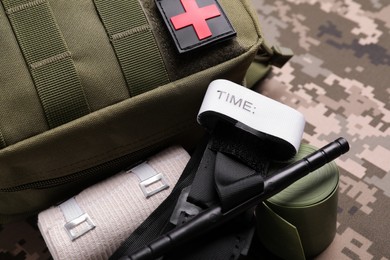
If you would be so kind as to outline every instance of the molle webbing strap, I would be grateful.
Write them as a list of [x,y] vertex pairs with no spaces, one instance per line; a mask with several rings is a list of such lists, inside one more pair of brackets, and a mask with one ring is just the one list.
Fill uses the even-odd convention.
[[114,1],[100,0],[94,0],[95,5],[111,41],[124,75],[131,96],[135,96],[169,82],[169,78],[162,58],[150,27],[140,4],[137,0]]
[[79,77],[77,73],[69,50],[57,25],[51,9],[47,0],[37,0],[33,1],[23,0],[1,0],[4,6],[25,59],[28,65],[46,116],[49,127],[53,128],[73,120],[89,113],[89,107],[83,91]]

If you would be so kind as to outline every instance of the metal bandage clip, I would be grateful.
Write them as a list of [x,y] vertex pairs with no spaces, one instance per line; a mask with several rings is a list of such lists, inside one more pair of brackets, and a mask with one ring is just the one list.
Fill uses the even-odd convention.
[[60,208],[64,216],[67,223],[65,223],[64,227],[72,242],[73,241],[82,236],[96,227],[96,226],[88,214],[83,212],[79,206],[74,198],[72,198],[59,205]]
[[[148,198],[164,190],[169,188],[169,186],[163,174],[156,172],[150,165],[145,162],[131,169],[130,172],[132,172],[137,176],[140,181],[139,185],[142,191],[146,198]],[[161,181],[161,185],[151,190],[148,189],[150,186]]]

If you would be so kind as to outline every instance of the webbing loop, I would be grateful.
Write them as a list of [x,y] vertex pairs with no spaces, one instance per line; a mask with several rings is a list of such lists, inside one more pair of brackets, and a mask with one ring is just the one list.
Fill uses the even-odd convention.
[[135,96],[165,84],[170,81],[162,58],[150,26],[143,11],[142,7],[137,0],[117,1],[94,0],[95,6],[109,37],[122,70],[129,89],[130,96]]
[[255,62],[256,61],[260,63],[268,63],[275,66],[280,68],[292,58],[294,54],[292,50],[288,48],[275,45],[273,46],[269,45],[266,41],[263,41],[261,45],[258,53],[255,58]]
[[5,9],[24,57],[28,66],[44,111],[49,127],[53,128],[83,116],[89,113],[89,108],[79,77],[77,73],[69,50],[57,25],[50,6],[47,0],[37,0],[33,1],[23,0],[2,0]]

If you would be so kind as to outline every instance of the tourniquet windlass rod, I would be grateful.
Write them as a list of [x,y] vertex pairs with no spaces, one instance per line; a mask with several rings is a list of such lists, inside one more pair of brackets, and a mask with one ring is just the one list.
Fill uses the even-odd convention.
[[217,205],[213,206],[197,215],[189,221],[173,229],[150,243],[144,247],[127,256],[120,259],[143,260],[152,260],[162,256],[166,253],[191,240],[217,227],[249,209],[250,209],[284,189],[299,179],[311,172],[319,168],[335,159],[349,150],[349,143],[343,138],[339,138],[318,150],[299,160],[277,171],[270,177],[264,180],[264,188],[262,192],[230,210],[223,213],[221,206]]

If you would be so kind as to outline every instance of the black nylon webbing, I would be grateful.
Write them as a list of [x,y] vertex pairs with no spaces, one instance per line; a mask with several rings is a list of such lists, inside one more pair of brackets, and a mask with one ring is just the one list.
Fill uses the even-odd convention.
[[[206,208],[216,203],[220,204],[224,213],[263,191],[263,179],[268,169],[268,162],[267,153],[265,150],[267,143],[232,125],[220,123],[214,130],[204,154],[191,188],[188,201],[198,206]],[[211,233],[198,239],[183,249],[178,251],[172,252],[167,259],[181,259],[190,260],[213,259],[217,260],[234,259],[238,259],[243,252],[245,247],[249,247],[251,242],[253,233],[249,232],[254,228],[250,225],[251,221],[242,216],[238,216],[234,220],[227,223],[218,228]]]
[[213,131],[212,137],[211,150],[217,151],[228,154],[262,174],[265,175],[267,171],[268,164],[266,162],[273,158],[270,157],[276,153],[273,152],[274,146],[266,137],[265,135],[261,136],[257,136],[246,131],[237,122],[234,126],[223,122],[218,122],[218,123]]
[[179,249],[171,252],[162,259],[167,260],[203,260],[207,259],[218,260],[232,260],[237,259],[240,257],[243,250],[250,245],[253,233],[253,225],[249,225],[250,222],[247,220],[245,215],[241,215],[233,221],[229,222],[210,233],[206,236],[203,236],[183,246]]
[[[194,180],[191,186],[188,202],[192,203],[203,208],[207,208],[217,203],[222,206],[222,211],[227,211],[237,206],[248,199],[263,192],[263,176],[268,168],[268,163],[265,159],[265,153],[260,151],[265,147],[260,145],[257,140],[254,144],[247,141],[253,139],[248,134],[233,126],[225,125],[221,125],[215,129],[207,147],[204,153]],[[172,252],[164,259],[175,260],[181,259],[190,260],[213,259],[217,260],[232,259],[238,259],[245,247],[249,247],[252,237],[253,226],[250,225],[251,221],[243,216],[238,216],[233,220],[214,230],[210,233],[197,239],[179,250]],[[248,162],[262,172],[247,166]],[[188,216],[184,219],[191,222],[191,216]]]
[[200,207],[208,207],[217,202],[222,203],[223,209],[228,210],[241,201],[244,201],[246,195],[242,196],[238,194],[252,195],[262,191],[262,183],[263,177],[267,175],[268,168],[267,147],[268,144],[261,139],[254,137],[237,127],[227,124],[220,123],[214,130],[191,188],[188,201]]
[[262,175],[249,167],[239,162],[222,153],[217,153],[215,164],[215,170],[214,179],[220,202],[222,207],[222,211],[225,212],[235,207],[236,206],[262,192],[264,188]]
[[197,171],[194,181],[191,186],[190,194],[188,198],[188,201],[202,208],[206,208],[212,205],[217,200],[218,196],[215,189],[213,178],[215,167],[215,163],[216,153],[209,148],[210,142],[209,143],[203,154],[203,156]]

